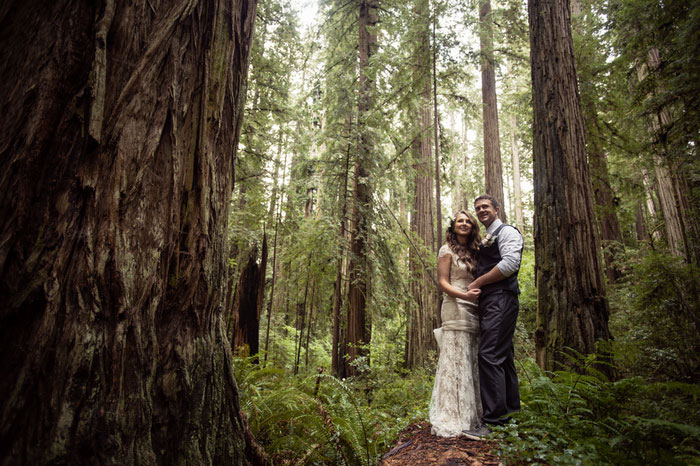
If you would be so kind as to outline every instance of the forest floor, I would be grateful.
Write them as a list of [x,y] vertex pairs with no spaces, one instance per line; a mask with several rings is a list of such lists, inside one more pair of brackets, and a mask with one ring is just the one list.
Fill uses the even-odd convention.
[[416,466],[420,465],[453,466],[496,466],[502,463],[499,457],[493,452],[497,445],[494,441],[474,441],[464,437],[450,438],[443,438],[432,435],[430,431],[430,425],[427,421],[411,425],[402,431],[396,446],[383,457],[380,466]]

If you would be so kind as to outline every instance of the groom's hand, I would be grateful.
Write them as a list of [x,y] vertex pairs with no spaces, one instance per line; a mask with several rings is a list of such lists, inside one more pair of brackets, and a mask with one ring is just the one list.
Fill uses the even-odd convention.
[[466,300],[472,302],[476,302],[478,298],[481,293],[481,289],[471,289],[473,290],[468,290],[466,294]]

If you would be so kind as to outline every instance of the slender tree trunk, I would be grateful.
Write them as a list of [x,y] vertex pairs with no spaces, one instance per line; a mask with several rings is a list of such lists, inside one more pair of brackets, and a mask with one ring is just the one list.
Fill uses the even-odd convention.
[[435,252],[442,246],[442,213],[441,198],[440,173],[439,132],[440,128],[438,108],[437,89],[437,71],[436,67],[437,59],[437,42],[436,38],[437,10],[433,10],[432,31],[432,68],[433,112],[434,143],[435,157],[435,183],[436,219]]
[[366,312],[368,275],[369,271],[368,259],[368,219],[370,208],[370,179],[371,155],[373,151],[373,141],[366,120],[373,103],[374,83],[370,76],[369,61],[376,48],[377,35],[369,30],[377,23],[376,10],[379,2],[375,0],[364,0],[360,5],[358,31],[359,55],[358,112],[359,140],[357,157],[354,164],[354,173],[353,188],[354,196],[350,244],[351,254],[349,265],[349,274],[347,342],[348,357],[344,361],[346,374],[357,375],[356,367],[351,363],[359,356],[368,354],[363,348],[369,341]]
[[267,307],[266,329],[265,336],[264,353],[263,366],[266,365],[269,351],[269,343],[271,323],[272,307],[273,308],[275,287],[277,275],[277,242],[279,226],[279,217],[275,223],[275,229],[273,243],[273,252],[272,277],[270,287],[270,294]]
[[[570,348],[579,353],[588,354],[595,352],[597,340],[610,340],[608,325],[609,311],[602,271],[599,237],[595,223],[590,221],[595,215],[590,175],[586,161],[584,125],[578,92],[571,33],[568,0],[529,0],[529,14],[534,111],[534,138],[535,249],[538,307],[535,340],[537,361],[543,369],[551,370],[572,365],[564,354]],[[607,365],[602,370],[612,373]]]
[[307,298],[308,298],[309,284],[311,277],[310,267],[311,261],[311,255],[309,255],[308,261],[306,269],[307,270],[303,301],[297,305],[297,321],[295,325],[297,332],[296,353],[293,373],[297,375],[300,362],[300,358],[301,348],[303,344],[304,329],[306,320]]
[[506,218],[504,202],[503,174],[500,145],[498,114],[495,73],[495,63],[493,49],[493,21],[491,17],[491,7],[490,0],[480,0],[479,9],[479,35],[480,39],[483,121],[484,168],[486,193],[495,197],[501,205],[499,212],[499,218],[506,223]]
[[[275,288],[277,277],[277,254],[278,250],[277,245],[278,235],[280,224],[282,198],[278,195],[280,188],[280,184],[278,181],[279,167],[282,148],[286,146],[286,138],[283,138],[280,131],[277,155],[275,161],[274,183],[271,198],[270,207],[268,213],[268,218],[270,223],[274,222],[273,252],[272,277],[270,287],[270,294],[267,309],[265,340],[264,351],[264,365],[266,364],[269,351],[269,340],[270,334],[272,309],[274,304]],[[286,172],[287,152],[285,151],[283,166],[283,182],[286,176]]]
[[522,233],[524,230],[524,224],[522,199],[520,177],[520,163],[518,142],[516,137],[517,121],[515,114],[511,114],[511,142],[512,154],[513,176],[514,209],[516,220],[516,225]]
[[253,453],[247,449],[230,348],[222,320],[227,250],[226,232],[256,1],[152,2],[63,2],[5,1],[0,9],[1,82],[0,189],[0,333],[4,346],[1,356],[0,464],[204,465],[253,463]]
[[296,376],[298,373],[300,354],[303,338],[303,332],[305,321],[305,310],[304,306],[302,302],[298,302],[296,306],[296,311],[295,330],[296,328],[294,355],[294,363],[293,372]]
[[[352,146],[349,142],[346,151],[345,168],[343,174],[342,204],[339,228],[340,247],[337,262],[336,278],[334,286],[333,311],[332,361],[331,362],[332,374],[338,378],[343,378],[347,376],[344,371],[346,366],[343,364],[344,350],[344,345],[341,347],[343,340],[341,337],[341,317],[343,306],[343,296],[345,289],[344,270],[347,265],[347,227],[348,183],[350,164],[350,159]],[[346,120],[346,125],[348,137],[348,141],[350,141],[349,135],[351,126],[351,121],[349,116]]]
[[309,308],[309,317],[307,325],[305,347],[305,370],[306,368],[308,371],[309,354],[310,336],[312,328],[313,321],[314,315],[314,306],[316,295],[316,282],[314,281],[312,285],[311,298]]
[[635,212],[635,225],[636,241],[649,241],[650,237],[644,214],[644,206],[640,201],[637,205],[637,208]]

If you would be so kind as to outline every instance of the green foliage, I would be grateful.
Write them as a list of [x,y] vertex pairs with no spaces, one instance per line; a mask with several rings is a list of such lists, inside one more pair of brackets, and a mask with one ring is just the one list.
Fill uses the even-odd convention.
[[357,465],[368,466],[374,465],[395,440],[399,431],[410,423],[424,418],[426,407],[424,400],[431,385],[424,375],[414,375],[410,378],[389,377],[388,383],[376,384],[371,389],[365,381],[385,379],[389,374],[381,374],[350,380],[339,380],[324,374],[296,377],[277,369],[262,369],[252,363],[252,359],[236,358],[235,365],[242,407],[253,433],[273,458],[299,464]]
[[523,410],[514,417],[518,421],[497,429],[495,435],[500,444],[500,453],[507,458],[534,464],[579,465],[687,464],[697,460],[700,446],[700,413],[697,401],[700,390],[698,386],[675,382],[648,384],[640,377],[623,379],[613,382],[607,380],[594,370],[590,360],[580,362],[590,369],[585,375],[568,372],[545,373],[530,359],[523,362],[521,373],[521,397]]
[[684,263],[678,258],[664,253],[643,249],[629,253],[625,266],[628,270],[626,277],[612,290],[611,297],[612,316],[611,323],[612,330],[617,336],[615,343],[620,367],[628,375],[636,374],[657,380],[677,380],[695,383],[700,382],[700,340],[697,335],[700,330],[700,272],[697,267]]
[[519,313],[516,328],[514,342],[516,354],[516,358],[523,359],[526,357],[534,357],[534,333],[536,328],[537,308],[537,291],[535,285],[534,269],[535,269],[534,251],[526,246],[523,252],[518,278],[521,292],[519,296]]

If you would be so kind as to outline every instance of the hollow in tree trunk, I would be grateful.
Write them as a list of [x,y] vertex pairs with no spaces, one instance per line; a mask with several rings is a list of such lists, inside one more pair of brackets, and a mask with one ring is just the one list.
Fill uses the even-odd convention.
[[256,244],[250,253],[246,265],[241,272],[233,312],[234,326],[233,324],[232,346],[235,352],[239,352],[244,347],[242,354],[249,355],[256,355],[259,351],[259,339],[260,313],[264,292],[264,284],[268,251],[266,234],[264,233],[260,265],[257,261],[258,255],[258,248]]

